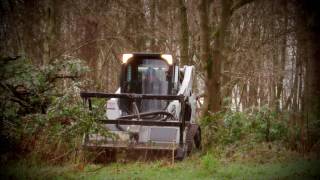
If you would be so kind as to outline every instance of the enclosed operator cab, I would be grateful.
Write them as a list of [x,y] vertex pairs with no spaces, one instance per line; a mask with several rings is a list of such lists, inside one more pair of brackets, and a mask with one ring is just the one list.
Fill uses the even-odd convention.
[[[122,71],[120,79],[120,89],[121,93],[149,94],[160,95],[173,95],[175,91],[174,88],[175,84],[174,79],[174,66],[171,55],[151,54],[141,54],[138,53],[134,54],[124,54],[123,57]],[[143,112],[165,110],[168,104],[168,101],[158,100],[141,100],[137,105],[139,112]],[[120,99],[120,108],[123,114],[131,114],[135,111],[132,106],[128,99]]]

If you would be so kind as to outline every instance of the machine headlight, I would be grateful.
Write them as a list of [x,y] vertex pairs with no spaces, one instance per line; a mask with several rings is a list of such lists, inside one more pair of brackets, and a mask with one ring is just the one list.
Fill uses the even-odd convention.
[[133,57],[133,54],[123,54],[122,61],[124,64],[127,63],[128,60]]
[[168,54],[162,54],[161,57],[162,58],[166,60],[169,65],[172,65],[173,64],[173,60],[172,55]]

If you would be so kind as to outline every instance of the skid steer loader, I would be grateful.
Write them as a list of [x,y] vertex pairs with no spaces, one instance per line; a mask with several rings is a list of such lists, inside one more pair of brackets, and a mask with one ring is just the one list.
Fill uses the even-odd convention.
[[89,107],[92,108],[91,98],[104,98],[108,99],[106,105],[106,118],[99,121],[108,129],[108,131],[117,135],[118,139],[105,138],[97,134],[86,134],[83,141],[84,147],[97,147],[109,149],[116,149],[120,148],[140,150],[173,150],[176,159],[182,159],[187,155],[195,148],[199,149],[201,146],[201,131],[199,126],[196,121],[196,98],[192,91],[192,87],[193,79],[195,75],[193,66],[186,66],[179,68],[173,60],[172,56],[168,54],[146,53],[133,53],[129,54],[123,54],[121,67],[120,86],[115,93],[87,92],[81,92],[81,96]]

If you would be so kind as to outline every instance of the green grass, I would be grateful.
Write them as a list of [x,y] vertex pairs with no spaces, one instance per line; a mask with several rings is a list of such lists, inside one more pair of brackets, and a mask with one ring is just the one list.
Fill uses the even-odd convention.
[[210,154],[200,156],[196,155],[181,162],[178,162],[173,165],[167,161],[140,162],[122,163],[115,163],[107,165],[99,165],[89,164],[84,167],[81,165],[73,165],[55,166],[36,164],[31,165],[31,164],[25,161],[21,161],[10,164],[2,168],[0,174],[4,179],[8,178],[15,179],[98,179],[96,180],[103,179],[320,179],[320,160],[307,160],[301,159],[290,162],[268,163],[264,164],[254,163],[228,162],[222,162],[216,159]]

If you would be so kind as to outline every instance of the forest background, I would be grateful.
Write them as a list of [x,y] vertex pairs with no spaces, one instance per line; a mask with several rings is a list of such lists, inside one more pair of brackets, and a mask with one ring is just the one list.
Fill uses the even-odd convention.
[[95,102],[94,113],[90,113],[82,104],[79,94],[80,90],[90,90],[114,93],[118,86],[122,53],[131,52],[153,52],[170,53],[179,65],[194,65],[196,69],[194,92],[203,98],[204,102],[199,110],[199,121],[202,127],[203,145],[204,163],[213,159],[243,160],[264,161],[275,159],[299,157],[318,158],[320,150],[320,70],[320,34],[320,6],[316,1],[308,0],[138,0],[131,1],[121,0],[76,1],[47,0],[1,0],[0,5],[0,60],[1,155],[1,162],[30,157],[49,163],[73,162],[77,164],[87,162],[81,154],[81,136],[84,132],[95,131],[108,135],[95,120],[103,115],[103,102]]

